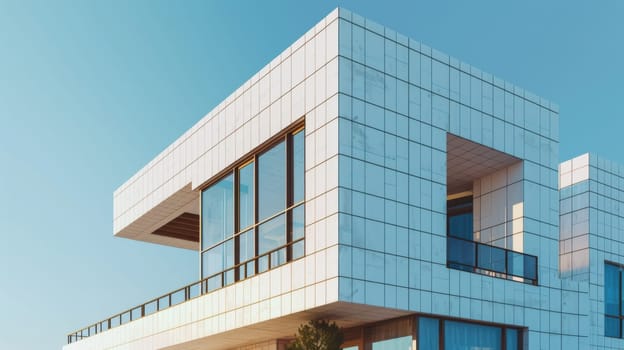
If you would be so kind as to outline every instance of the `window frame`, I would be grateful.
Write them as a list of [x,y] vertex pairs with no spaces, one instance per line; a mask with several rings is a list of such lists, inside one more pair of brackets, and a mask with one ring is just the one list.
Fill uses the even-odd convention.
[[[228,176],[232,176],[234,183],[232,187],[233,195],[233,234],[209,246],[202,246],[203,233],[202,219],[200,216],[199,241],[199,268],[200,280],[207,282],[201,284],[208,286],[207,281],[221,275],[221,287],[243,280],[281,265],[301,258],[305,256],[305,234],[294,242],[292,238],[292,211],[296,208],[305,204],[305,166],[304,167],[304,177],[301,181],[303,186],[303,199],[293,204],[294,180],[294,162],[293,137],[302,132],[304,151],[302,155],[305,165],[305,124],[303,118],[260,145],[231,165],[214,176],[199,187],[200,197],[200,205],[199,212],[203,215],[203,192]],[[259,221],[258,189],[258,160],[260,156],[269,151],[283,141],[285,146],[284,163],[286,168],[284,185],[286,189],[285,208]],[[253,163],[253,223],[244,228],[240,228],[240,170]],[[281,215],[285,215],[286,229],[284,235],[286,243],[259,255],[259,226]],[[204,276],[204,254],[219,245],[225,244],[229,240],[233,240],[234,250],[234,265],[209,276]],[[253,257],[244,261],[240,261],[240,236],[252,231],[254,243]],[[286,249],[286,262],[274,266],[270,261],[270,255],[282,250]],[[294,259],[292,254],[293,246],[299,242],[303,242],[303,254]],[[267,269],[260,271],[259,266],[259,259],[269,255]],[[235,271],[233,281],[227,283],[224,276],[231,270]],[[253,271],[250,275],[246,268],[250,262],[254,263]],[[245,267],[245,272],[241,274],[240,267]]]
[[501,331],[500,350],[508,350],[508,331],[515,331],[517,349],[524,349],[528,332],[528,327],[466,319],[455,317],[443,316],[417,313],[411,315],[369,323],[364,325],[350,328],[344,330],[345,338],[340,348],[343,349],[353,346],[357,346],[359,350],[371,350],[374,342],[393,339],[403,336],[389,332],[382,332],[386,328],[394,331],[403,322],[408,322],[412,339],[412,347],[409,349],[420,349],[421,340],[420,331],[420,327],[421,319],[426,318],[431,320],[437,324],[438,331],[437,338],[437,348],[434,350],[444,350],[445,346],[446,322],[451,321],[477,326],[497,327]]

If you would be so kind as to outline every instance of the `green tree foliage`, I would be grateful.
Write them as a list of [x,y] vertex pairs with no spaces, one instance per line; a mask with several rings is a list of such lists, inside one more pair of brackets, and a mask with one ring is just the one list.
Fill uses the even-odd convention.
[[330,323],[323,320],[313,320],[299,327],[295,340],[287,347],[287,350],[339,350],[343,342],[343,334],[340,328],[336,324],[335,322]]

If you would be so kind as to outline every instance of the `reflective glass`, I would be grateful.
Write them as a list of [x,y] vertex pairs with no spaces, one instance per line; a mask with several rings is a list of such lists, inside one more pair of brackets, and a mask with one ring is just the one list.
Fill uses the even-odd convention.
[[412,336],[404,336],[397,338],[390,339],[374,342],[372,344],[372,350],[408,350],[412,349]]
[[619,302],[620,296],[620,272],[617,266],[610,264],[605,264],[605,284],[604,288],[605,292],[605,314],[619,316],[620,312],[620,306]]
[[471,240],[473,239],[473,213],[464,213],[448,217],[448,234],[451,236]]
[[305,168],[305,148],[305,131],[303,130],[293,135],[293,203],[297,203],[304,200],[304,184],[305,176],[304,172]]
[[259,258],[258,259],[258,272],[260,273],[268,270],[269,266],[268,262],[269,260],[269,256],[267,255]]
[[447,244],[447,259],[451,267],[464,270],[471,271],[475,264],[475,243],[468,241],[448,237]]
[[240,234],[239,239],[239,262],[244,262],[251,259],[255,256],[255,246],[254,231],[253,229],[246,232]]
[[282,142],[258,157],[258,204],[259,220],[261,221],[285,209],[286,201],[286,177],[285,154],[285,144]]
[[305,223],[304,218],[305,210],[304,212],[305,206],[301,205],[292,210],[292,241],[295,241],[299,239],[304,237],[305,231],[304,233]]
[[253,224],[254,222],[254,163],[252,162],[239,169],[239,229],[243,229]]
[[202,270],[203,278],[209,277],[226,269],[234,265],[234,250],[233,239],[231,239],[210,249],[202,254],[202,263],[203,265]]
[[258,252],[260,255],[284,245],[286,242],[286,228],[285,215],[282,214],[259,226],[258,232],[259,236],[258,241]]
[[610,337],[615,337],[620,338],[621,336],[621,322],[619,318],[605,316],[605,336]]
[[505,265],[506,261],[505,250],[491,246],[480,244],[478,247],[478,267],[484,269],[501,273],[505,273],[506,268]]
[[221,275],[216,275],[216,276],[209,278],[207,282],[207,291],[211,291],[222,287],[222,282]]
[[524,277],[529,279],[536,280],[537,280],[537,258],[534,256],[524,255]]
[[420,317],[418,320],[418,338],[419,350],[439,350],[439,320],[430,318]]
[[432,88],[434,92],[441,94],[444,96],[448,96],[449,92],[449,67],[445,64],[435,60],[433,60],[432,65]]
[[209,247],[221,241],[234,233],[234,221],[233,216],[234,212],[233,191],[233,176],[229,175],[202,192],[202,249]]
[[506,350],[518,350],[519,348],[519,331],[516,329],[509,328],[507,329],[506,330]]
[[444,338],[444,346],[445,350],[458,350],[471,349],[494,350],[501,349],[502,341],[502,328],[489,326],[453,321],[445,321],[444,327],[445,331]]
[[305,243],[304,241],[300,241],[298,242],[293,244],[292,247],[292,258],[293,260],[296,259],[303,257],[305,253]]
[[373,67],[383,72],[385,66],[384,63],[384,38],[372,32],[367,30],[365,33],[365,52],[366,64],[371,67]]
[[508,265],[507,269],[507,273],[511,275],[520,277],[524,276],[524,254],[519,253],[511,251],[508,251],[507,256],[507,263]]
[[235,268],[234,270],[233,268],[228,270],[223,273],[223,279],[224,285],[228,285],[234,283],[235,281]]
[[287,260],[286,247],[281,249],[280,249],[270,254],[270,267],[273,268],[280,265],[284,264]]

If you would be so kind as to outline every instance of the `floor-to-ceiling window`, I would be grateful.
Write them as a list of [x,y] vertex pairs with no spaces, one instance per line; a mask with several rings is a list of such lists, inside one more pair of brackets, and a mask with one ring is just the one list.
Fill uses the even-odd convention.
[[523,348],[525,329],[519,327],[484,323],[424,316],[408,316],[376,323],[372,325],[353,328],[346,330],[343,350],[471,350],[475,349],[482,350],[518,350]]
[[204,189],[201,198],[201,270],[202,278],[207,278],[206,287],[211,290],[249,277],[303,256],[304,252],[304,146],[305,131],[302,127],[286,134],[256,154],[247,158],[225,175]]
[[476,263],[476,255],[473,246],[473,200],[472,195],[453,199],[447,201],[447,222],[448,250],[447,254],[450,262],[449,267],[468,271],[472,271]]

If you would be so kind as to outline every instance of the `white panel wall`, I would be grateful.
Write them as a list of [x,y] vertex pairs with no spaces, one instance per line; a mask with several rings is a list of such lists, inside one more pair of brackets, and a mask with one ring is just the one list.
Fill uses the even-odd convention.
[[523,196],[523,183],[522,162],[513,165],[495,172],[477,180],[473,184],[473,190],[474,240],[500,247],[522,252],[523,232],[524,201]]
[[[340,11],[340,83],[339,161],[340,201],[339,300],[437,315],[528,327],[528,349],[586,349],[589,345],[588,310],[578,303],[580,296],[588,294],[589,284],[559,278],[558,250],[559,246],[559,195],[557,185],[559,107],[542,98],[356,14]],[[512,245],[525,253],[538,256],[538,286],[446,268],[446,136],[447,132],[520,159],[522,168],[514,170],[511,181],[501,173],[482,180],[477,194],[480,207],[480,222],[489,237],[516,231],[523,246]],[[508,228],[519,193],[523,193],[520,223]]]

